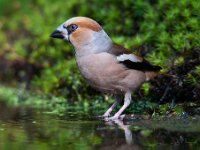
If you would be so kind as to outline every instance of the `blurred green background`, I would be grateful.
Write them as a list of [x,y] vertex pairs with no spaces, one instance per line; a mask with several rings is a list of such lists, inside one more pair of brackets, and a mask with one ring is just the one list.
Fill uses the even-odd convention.
[[[70,44],[60,40],[51,39],[50,35],[56,28],[59,25],[69,18],[76,16],[86,16],[92,18],[101,24],[113,41],[130,49],[135,53],[144,57],[151,62],[162,67],[162,75],[156,80],[149,83],[145,83],[139,92],[135,94],[135,99],[142,99],[148,101],[164,102],[179,101],[195,102],[199,103],[200,97],[200,2],[197,0],[128,0],[121,1],[111,0],[110,1],[104,0],[61,0],[57,1],[51,0],[0,0],[0,84],[17,88],[24,88],[29,89],[35,93],[51,96],[57,96],[69,102],[73,102],[77,101],[82,102],[87,106],[90,99],[100,100],[105,99],[106,101],[107,97],[103,97],[98,93],[90,88],[81,76],[76,65],[73,48]],[[1,88],[0,92],[2,95],[6,94],[7,89]]]

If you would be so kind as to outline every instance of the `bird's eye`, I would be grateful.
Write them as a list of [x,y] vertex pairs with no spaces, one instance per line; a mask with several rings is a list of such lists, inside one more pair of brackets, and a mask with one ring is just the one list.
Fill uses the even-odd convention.
[[73,24],[71,25],[70,26],[71,30],[73,30],[73,31],[77,29],[77,25]]
[[66,28],[68,32],[68,34],[69,34],[75,31],[78,27],[76,24],[72,24],[70,25],[64,28]]

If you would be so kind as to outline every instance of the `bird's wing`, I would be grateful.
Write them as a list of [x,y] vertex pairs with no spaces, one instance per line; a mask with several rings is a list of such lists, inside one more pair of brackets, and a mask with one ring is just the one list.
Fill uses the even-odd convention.
[[132,69],[144,71],[153,71],[157,72],[162,69],[161,68],[160,66],[153,65],[151,64],[147,61],[141,57],[138,56],[134,54],[127,49],[119,45],[115,44],[114,43],[112,47],[108,52],[116,56],[117,59],[119,63],[123,64],[126,67],[130,69]]
[[131,54],[132,52],[120,45],[114,43],[111,48],[110,48],[108,52],[116,56],[118,56],[124,54]]

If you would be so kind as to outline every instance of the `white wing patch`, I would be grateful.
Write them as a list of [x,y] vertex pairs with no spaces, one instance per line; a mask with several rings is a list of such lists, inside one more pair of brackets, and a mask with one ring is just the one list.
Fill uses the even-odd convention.
[[138,59],[137,56],[136,56],[133,54],[123,54],[118,56],[117,55],[117,60],[120,61],[131,60],[129,61],[136,62],[142,62],[142,60]]

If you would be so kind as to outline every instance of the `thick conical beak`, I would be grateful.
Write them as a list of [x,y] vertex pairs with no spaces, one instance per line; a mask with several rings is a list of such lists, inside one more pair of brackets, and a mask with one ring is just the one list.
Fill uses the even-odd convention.
[[57,30],[56,30],[50,35],[53,39],[54,38],[64,39],[64,37],[61,31]]

